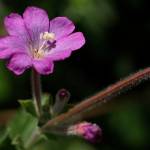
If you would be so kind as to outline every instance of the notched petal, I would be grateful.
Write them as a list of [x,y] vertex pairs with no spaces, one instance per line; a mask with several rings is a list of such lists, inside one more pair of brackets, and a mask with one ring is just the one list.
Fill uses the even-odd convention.
[[10,70],[16,74],[17,75],[21,75],[24,71],[32,66],[32,60],[28,55],[24,54],[14,54],[10,60],[7,66],[9,70]]
[[0,53],[0,59],[6,59],[10,58],[13,53],[14,52],[10,50],[12,49],[4,49],[6,50],[1,50]]
[[23,52],[25,53],[26,52],[27,54],[27,46],[25,42],[20,38],[15,36],[5,36],[7,37],[0,38],[0,57],[5,58],[4,55],[5,55],[7,59],[6,52],[8,55],[11,54],[19,52]]
[[60,49],[64,50],[65,49],[69,49],[73,51],[74,50],[80,49],[85,43],[85,39],[83,33],[81,32],[76,32],[72,34],[62,39],[61,39],[57,42],[57,46],[55,50],[56,51],[60,51]]
[[70,56],[72,51],[80,49],[85,43],[85,39],[83,34],[81,32],[77,32],[75,33],[74,33],[64,38],[59,40],[56,44],[57,44],[56,47],[49,52],[49,58],[50,56],[52,60],[62,60]]
[[42,9],[35,7],[27,7],[24,13],[23,14],[24,21],[27,28],[30,34],[33,39],[37,36],[39,37],[40,33],[44,32],[49,30],[49,19],[47,14],[46,11],[45,11]]
[[55,33],[56,37],[56,41],[57,40],[63,37],[68,35],[74,31],[75,27],[75,26],[71,20],[66,17],[57,17],[53,19],[50,21],[50,32]]
[[4,22],[4,24],[8,33],[11,35],[17,36],[21,36],[25,40],[29,39],[29,36],[27,31],[25,27],[24,21],[22,17],[23,16],[18,15],[20,14],[15,13],[11,13],[10,15],[5,17]]

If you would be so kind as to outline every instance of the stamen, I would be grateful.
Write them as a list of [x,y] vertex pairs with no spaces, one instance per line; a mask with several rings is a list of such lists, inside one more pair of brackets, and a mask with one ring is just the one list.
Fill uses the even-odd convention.
[[40,34],[40,39],[41,39],[53,42],[54,40],[55,42],[55,34],[51,32],[52,33],[46,32]]
[[38,58],[39,59],[44,57],[44,51],[40,50],[34,49],[34,58]]
[[46,53],[47,50],[54,47],[55,45],[55,34],[51,32],[52,33],[46,32],[44,32],[40,34],[41,44],[39,48],[37,49],[33,49],[33,57],[38,59],[43,58]]

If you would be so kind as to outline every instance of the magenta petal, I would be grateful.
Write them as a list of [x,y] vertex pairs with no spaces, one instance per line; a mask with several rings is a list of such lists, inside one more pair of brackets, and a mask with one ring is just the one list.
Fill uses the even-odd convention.
[[10,49],[4,49],[6,50],[1,50],[0,53],[0,59],[8,59],[13,53],[14,52]]
[[20,42],[18,38],[13,36],[8,36],[0,38],[0,50],[3,50],[9,48],[13,48],[11,49],[18,47],[19,47],[20,43],[18,42]]
[[24,54],[14,54],[10,60],[7,66],[9,70],[13,71],[16,75],[20,75],[27,69],[32,66],[32,60],[28,55]]
[[75,27],[72,21],[70,20],[66,17],[57,17],[55,18],[50,21],[50,32],[51,32],[55,33],[56,37],[56,39],[59,39],[67,35],[68,35],[74,31]]
[[72,51],[68,49],[69,50],[62,50],[58,52],[54,52],[54,53],[48,55],[49,58],[55,61],[60,60],[64,60],[64,59],[69,57],[70,56]]
[[33,65],[36,71],[40,74],[47,75],[53,72],[54,65],[52,61],[47,58],[43,58],[45,59],[35,60],[33,61]]
[[64,38],[59,40],[57,43],[56,49],[55,52],[56,50],[59,51],[61,49],[69,49],[73,51],[74,50],[80,49],[85,43],[85,39],[83,34],[81,33],[83,32],[76,32]]
[[70,56],[71,52],[75,50],[80,49],[85,43],[85,39],[82,33],[81,32],[78,32],[74,33],[64,38],[57,41],[56,48],[53,49],[49,52],[48,57],[49,57],[53,60],[59,60],[64,59]]
[[47,13],[42,9],[35,7],[28,7],[25,11],[23,15],[24,20],[26,27],[28,30],[30,34],[31,38],[33,42],[38,42],[40,37],[40,34],[43,32],[45,32],[49,30],[49,21]]
[[25,27],[24,21],[22,17],[18,14],[14,13],[11,13],[9,16],[5,17],[4,23],[8,33],[11,35],[20,36],[24,39],[29,39],[29,36]]
[[0,38],[0,58],[5,59],[3,58],[7,58],[14,53],[20,52],[25,53],[27,53],[26,48],[27,50],[27,47],[24,43],[24,41],[18,37],[12,36],[8,36],[6,37]]

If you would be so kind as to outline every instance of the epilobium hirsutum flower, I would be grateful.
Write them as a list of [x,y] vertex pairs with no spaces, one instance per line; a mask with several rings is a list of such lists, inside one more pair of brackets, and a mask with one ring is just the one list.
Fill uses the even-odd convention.
[[102,135],[102,131],[100,127],[98,125],[87,122],[83,122],[76,124],[69,127],[67,131],[67,134],[70,135],[75,135],[83,137],[84,139],[89,141],[93,143],[94,143],[100,140]]
[[4,24],[6,29],[9,35],[0,39],[0,59],[6,59],[9,61],[7,67],[17,75],[22,74],[27,68],[33,67],[38,73],[43,74],[49,74],[53,72],[54,61],[62,60],[70,56],[71,52],[80,48],[84,45],[85,41],[83,34],[80,32],[71,33],[74,31],[75,27],[72,21],[65,17],[57,17],[49,21],[47,13],[43,10],[39,8],[35,7],[28,7],[23,14],[23,17],[16,13],[12,13],[4,19]]

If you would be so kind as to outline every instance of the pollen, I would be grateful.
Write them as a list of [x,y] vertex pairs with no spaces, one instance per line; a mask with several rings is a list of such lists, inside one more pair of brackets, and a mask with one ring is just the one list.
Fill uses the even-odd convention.
[[40,34],[40,39],[41,39],[53,42],[54,40],[55,42],[55,34],[51,32],[52,33],[46,32]]
[[44,57],[44,51],[35,49],[34,52],[34,58],[35,58],[39,59]]

